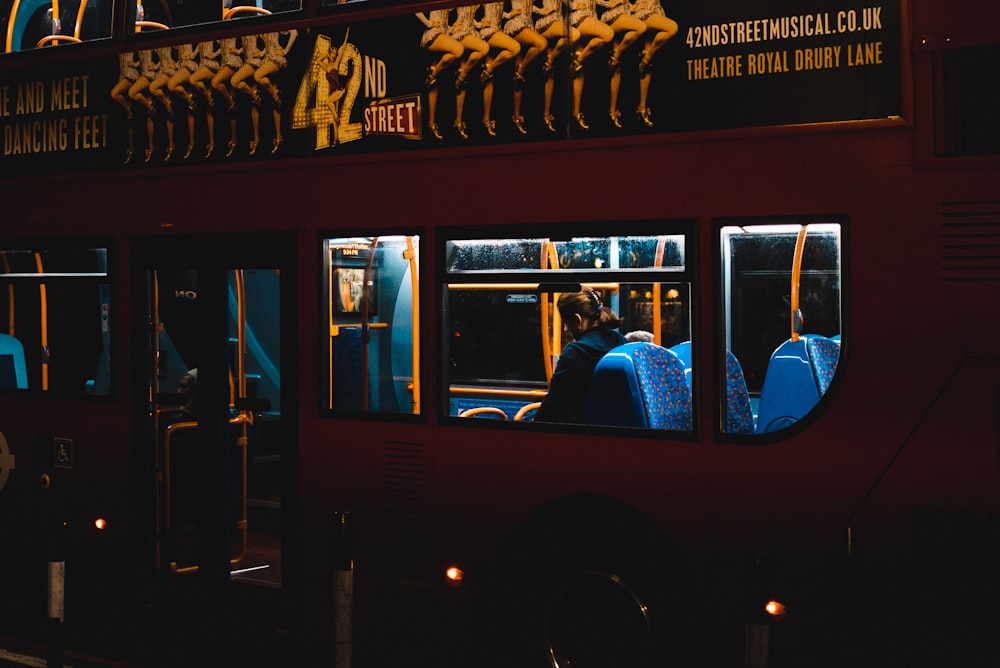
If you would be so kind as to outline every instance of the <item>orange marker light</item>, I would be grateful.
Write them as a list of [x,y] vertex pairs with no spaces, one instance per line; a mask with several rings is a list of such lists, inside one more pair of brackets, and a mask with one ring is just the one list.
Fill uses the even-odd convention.
[[765,611],[770,615],[776,617],[783,617],[786,613],[786,607],[782,604],[774,600],[769,600],[765,605]]
[[452,567],[447,568],[445,574],[448,580],[454,583],[461,582],[464,578],[464,572],[459,568],[455,566],[450,566]]
[[99,530],[103,530],[106,528],[107,524],[106,520],[103,518],[97,518],[94,522],[94,526]]

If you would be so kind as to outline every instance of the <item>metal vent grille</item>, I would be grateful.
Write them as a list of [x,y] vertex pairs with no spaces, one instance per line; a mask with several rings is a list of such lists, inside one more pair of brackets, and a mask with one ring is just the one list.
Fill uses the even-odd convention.
[[384,511],[388,517],[404,522],[417,522],[425,516],[427,507],[427,470],[425,450],[421,443],[394,441],[386,441],[384,449],[384,467],[383,478],[384,500]]
[[1000,200],[985,201],[958,201],[941,203],[941,263],[944,281],[1000,281]]

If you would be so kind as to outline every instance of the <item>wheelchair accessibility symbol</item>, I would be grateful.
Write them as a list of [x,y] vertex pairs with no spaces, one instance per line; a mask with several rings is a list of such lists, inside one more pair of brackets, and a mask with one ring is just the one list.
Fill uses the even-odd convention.
[[2,432],[0,432],[0,491],[4,488],[9,478],[11,472],[15,467],[15,458],[10,452],[8,444]]
[[55,452],[54,453],[54,466],[57,468],[73,469],[73,439],[57,438],[54,441]]

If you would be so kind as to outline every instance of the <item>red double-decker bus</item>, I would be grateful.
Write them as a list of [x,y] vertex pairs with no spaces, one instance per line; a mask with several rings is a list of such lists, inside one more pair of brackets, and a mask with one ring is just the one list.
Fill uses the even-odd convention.
[[[0,567],[6,575],[0,629],[10,646],[140,665],[585,666],[991,665],[1000,544],[998,459],[1000,174],[998,8],[938,1],[767,3],[397,3],[300,0],[230,3],[1,0],[7,51],[0,59],[0,195]],[[602,311],[617,320],[583,374],[563,380]]]

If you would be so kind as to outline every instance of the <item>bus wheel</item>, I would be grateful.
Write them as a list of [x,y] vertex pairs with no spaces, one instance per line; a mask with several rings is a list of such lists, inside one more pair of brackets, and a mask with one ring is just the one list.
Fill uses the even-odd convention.
[[688,598],[681,590],[689,583],[674,547],[661,531],[634,509],[605,497],[585,496],[563,499],[539,510],[512,536],[502,554],[495,593],[494,636],[510,659],[496,665],[557,668],[618,667],[640,668],[686,665],[680,658],[688,635],[681,627],[687,623],[679,609]]
[[619,666],[638,668],[652,664],[653,643],[648,606],[632,588],[614,572],[591,569],[574,573],[553,590],[545,607],[542,632],[547,655],[553,668],[577,668]]

